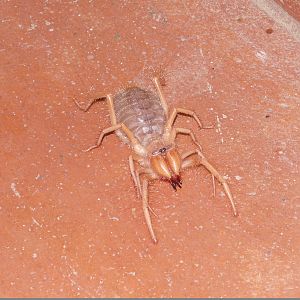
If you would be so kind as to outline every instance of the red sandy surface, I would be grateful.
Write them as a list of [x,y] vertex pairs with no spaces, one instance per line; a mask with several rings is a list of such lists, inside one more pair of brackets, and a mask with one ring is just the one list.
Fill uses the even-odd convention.
[[[300,159],[299,121],[300,117],[300,44],[297,36],[250,1],[65,1],[61,3],[53,1],[4,1],[1,5],[1,79],[0,136],[1,140],[0,203],[0,296],[6,297],[295,297],[300,295],[299,211],[300,189],[299,167]],[[167,74],[167,85],[164,92],[170,107],[182,107],[195,110],[205,124],[216,124],[216,129],[199,131],[193,121],[181,116],[176,123],[193,129],[201,142],[206,156],[228,180],[240,213],[238,218],[233,218],[228,201],[218,184],[216,199],[212,195],[211,176],[201,168],[183,173],[183,188],[176,193],[165,182],[155,183],[150,187],[150,203],[157,216],[152,218],[159,241],[158,245],[152,244],[143,216],[141,202],[136,196],[127,161],[130,150],[114,136],[107,137],[100,148],[87,154],[80,151],[94,143],[101,129],[110,125],[106,103],[98,103],[87,113],[80,112],[73,103],[74,98],[86,104],[91,99],[107,93],[114,93],[131,81],[145,88],[152,88],[148,67],[158,68],[162,64]],[[180,149],[194,149],[188,137],[179,137],[178,142]]]

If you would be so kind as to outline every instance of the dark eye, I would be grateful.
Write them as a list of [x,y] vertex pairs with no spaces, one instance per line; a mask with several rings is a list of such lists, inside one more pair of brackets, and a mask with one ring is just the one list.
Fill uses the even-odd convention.
[[161,153],[165,153],[166,152],[166,148],[164,147],[160,149],[159,152]]

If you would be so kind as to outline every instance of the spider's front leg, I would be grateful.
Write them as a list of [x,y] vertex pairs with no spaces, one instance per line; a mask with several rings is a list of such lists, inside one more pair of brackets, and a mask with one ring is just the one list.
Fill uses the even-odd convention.
[[[234,216],[237,216],[238,214],[236,207],[234,203],[232,195],[229,187],[226,181],[220,173],[210,164],[202,153],[198,150],[193,150],[195,151],[190,151],[182,155],[182,169],[185,169],[191,167],[202,165],[221,183],[227,196],[230,201]],[[197,155],[196,159],[192,156]]]

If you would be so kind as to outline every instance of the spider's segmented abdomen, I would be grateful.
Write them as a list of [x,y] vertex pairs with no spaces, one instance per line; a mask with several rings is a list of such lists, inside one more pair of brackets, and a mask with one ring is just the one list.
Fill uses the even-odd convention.
[[[150,91],[147,91],[137,87],[132,87],[118,93],[114,98],[114,107],[116,115],[117,123],[122,123],[127,126],[129,130],[130,130],[143,146],[147,146],[152,141],[160,137],[163,133],[166,121],[166,117],[159,98],[155,94]],[[123,133],[121,135],[122,140],[128,141]]]

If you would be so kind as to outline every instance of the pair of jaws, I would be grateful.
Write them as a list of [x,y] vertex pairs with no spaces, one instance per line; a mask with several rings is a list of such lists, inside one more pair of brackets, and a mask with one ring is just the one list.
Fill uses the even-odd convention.
[[182,186],[182,181],[180,175],[173,175],[170,180],[171,185],[175,191],[177,191],[177,187],[181,188]]
[[179,174],[181,168],[182,162],[182,160],[177,150],[176,149],[172,149],[162,155],[152,156],[150,159],[150,163],[152,168],[154,172],[163,178],[168,180],[175,191],[177,190],[177,187],[181,188],[182,184],[181,178]]

